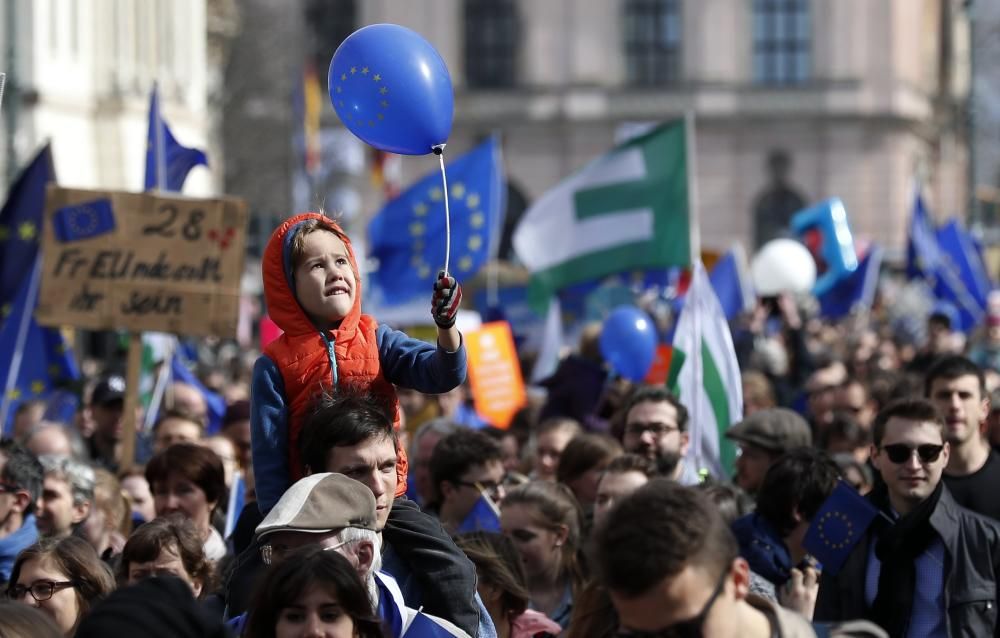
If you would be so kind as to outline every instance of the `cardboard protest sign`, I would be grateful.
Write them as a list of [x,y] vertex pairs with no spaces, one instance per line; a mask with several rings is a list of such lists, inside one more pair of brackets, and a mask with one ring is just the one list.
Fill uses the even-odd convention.
[[43,277],[36,313],[38,322],[48,325],[68,325],[95,330],[110,329],[171,332],[182,335],[232,337],[236,334],[248,215],[245,203],[234,198],[198,199],[158,194],[68,189],[50,185],[47,194],[43,239]]
[[507,428],[513,416],[526,402],[525,390],[517,355],[509,324],[503,321],[483,324],[479,330],[464,334],[468,357],[469,377],[476,410],[486,421],[501,428]]

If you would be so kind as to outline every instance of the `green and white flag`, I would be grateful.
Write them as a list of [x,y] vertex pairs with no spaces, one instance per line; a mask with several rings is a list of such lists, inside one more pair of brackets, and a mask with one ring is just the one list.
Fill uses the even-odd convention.
[[690,265],[691,259],[687,159],[684,120],[679,120],[658,127],[617,147],[594,161],[544,194],[525,214],[513,236],[513,244],[519,258],[532,274],[529,298],[532,304],[542,309],[557,291],[568,286],[635,269]]
[[668,384],[689,411],[690,444],[688,457],[699,471],[704,468],[717,477],[732,475],[735,458],[735,447],[724,435],[729,426],[741,420],[743,407],[741,376],[727,320],[703,265],[698,261],[694,266],[691,280],[675,332]]

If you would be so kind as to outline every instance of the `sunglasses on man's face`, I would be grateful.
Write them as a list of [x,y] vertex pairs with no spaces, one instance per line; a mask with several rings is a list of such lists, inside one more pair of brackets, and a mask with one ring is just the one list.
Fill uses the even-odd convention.
[[926,464],[935,462],[939,457],[943,449],[944,445],[924,444],[914,447],[899,443],[881,446],[881,448],[892,463],[897,464],[902,464],[909,461],[915,450],[921,463]]
[[617,638],[703,638],[703,627],[709,612],[723,590],[730,572],[727,568],[721,575],[711,596],[706,602],[697,616],[654,631],[636,631],[625,629],[619,629],[616,635]]

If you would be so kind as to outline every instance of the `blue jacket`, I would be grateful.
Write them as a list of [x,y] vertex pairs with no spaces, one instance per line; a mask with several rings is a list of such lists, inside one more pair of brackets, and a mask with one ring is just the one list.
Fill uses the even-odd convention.
[[740,518],[733,522],[732,529],[740,547],[740,554],[749,564],[751,570],[773,584],[776,588],[780,588],[790,577],[793,566],[789,551],[777,530],[756,512]]
[[37,542],[38,536],[34,515],[29,514],[24,520],[20,528],[11,534],[0,539],[0,582],[8,582],[13,565],[18,554],[24,549]]

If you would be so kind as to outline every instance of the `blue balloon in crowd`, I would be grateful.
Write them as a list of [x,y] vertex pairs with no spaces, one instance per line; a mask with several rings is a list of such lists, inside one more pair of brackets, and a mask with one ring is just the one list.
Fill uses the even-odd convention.
[[394,24],[375,24],[356,30],[339,46],[331,61],[328,78],[331,101],[338,116],[351,132],[365,142],[383,151],[408,155],[420,155],[432,152],[434,146],[446,143],[450,133],[453,117],[453,92],[449,72],[439,53],[423,37],[411,30]]
[[655,358],[657,343],[656,327],[649,315],[633,306],[620,306],[611,312],[604,322],[599,343],[602,354],[617,374],[634,382],[640,382],[645,378]]

